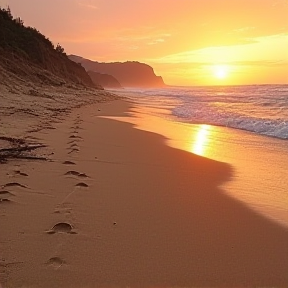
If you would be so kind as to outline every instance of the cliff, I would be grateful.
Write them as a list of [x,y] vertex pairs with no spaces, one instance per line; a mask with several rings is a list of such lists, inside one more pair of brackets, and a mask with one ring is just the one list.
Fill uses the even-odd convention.
[[116,78],[111,75],[99,73],[98,72],[88,71],[88,74],[92,80],[95,84],[100,84],[102,87],[107,88],[122,88],[121,84],[119,82]]
[[108,74],[113,76],[119,81],[122,86],[127,87],[161,87],[166,86],[161,76],[156,76],[152,67],[144,63],[136,62],[126,62],[102,63],[94,61],[89,60],[75,55],[70,55],[69,58],[77,63],[81,63],[81,64],[87,71],[91,71]]
[[85,70],[81,65],[77,64],[69,59],[60,45],[54,46],[51,41],[34,28],[24,26],[23,21],[19,18],[14,19],[9,8],[5,9],[0,8],[0,79],[2,84],[8,83],[12,79],[19,81],[29,81],[33,83],[44,84],[55,86],[61,86],[69,83],[89,87],[104,89],[94,84]]
[[[55,122],[63,120],[63,116],[68,113],[74,108],[89,104],[119,99],[117,95],[109,93],[99,86],[95,86],[84,68],[69,59],[60,45],[54,46],[50,40],[33,28],[24,26],[23,21],[19,18],[14,19],[9,8],[5,9],[0,8],[0,123],[0,149],[0,163],[9,159],[25,157],[29,159],[35,159],[29,147],[30,143],[36,144],[32,134],[43,129],[54,129]],[[21,151],[26,152],[23,156]]]

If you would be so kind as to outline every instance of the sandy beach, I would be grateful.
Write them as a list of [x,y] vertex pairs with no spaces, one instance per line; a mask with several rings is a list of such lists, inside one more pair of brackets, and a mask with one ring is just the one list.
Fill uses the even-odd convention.
[[0,0],[0,288],[27,288],[160,287],[288,287],[288,145],[287,32],[287,1],[209,1],[153,1],[153,5],[148,1],[68,1]]
[[48,161],[11,159],[6,163],[1,164],[0,176],[1,182],[0,223],[1,229],[0,242],[1,248],[0,281],[2,287],[137,287],[198,287],[209,286],[224,287],[287,286],[288,248],[288,230],[258,214],[242,203],[224,193],[221,187],[232,179],[233,171],[231,166],[165,145],[165,138],[157,134],[136,129],[134,125],[105,117],[130,117],[131,102],[120,100],[103,103],[98,103],[74,109],[64,117],[52,124],[52,128],[27,132],[30,138],[47,146],[38,149],[37,155],[45,156]]

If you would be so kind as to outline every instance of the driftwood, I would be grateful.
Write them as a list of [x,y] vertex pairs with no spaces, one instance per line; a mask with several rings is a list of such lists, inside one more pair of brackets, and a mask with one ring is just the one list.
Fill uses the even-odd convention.
[[6,148],[0,149],[0,156],[3,153],[7,152],[10,153],[21,152],[25,151],[29,151],[44,147],[45,147],[47,146],[42,144],[38,144],[36,145],[31,145],[16,147],[10,148]]
[[2,140],[10,142],[14,144],[25,144],[25,140],[23,139],[14,138],[10,137],[0,136],[0,140]]
[[17,139],[5,137],[0,137],[2,140],[6,140],[10,142],[14,145],[16,144],[18,146],[14,147],[4,148],[0,149],[0,163],[4,163],[7,162],[7,159],[10,158],[24,159],[31,160],[49,160],[45,157],[29,155],[28,155],[24,152],[29,152],[36,149],[46,147],[46,145],[40,144],[33,144],[35,145],[30,144],[22,145],[26,142],[20,139]]
[[34,160],[41,160],[45,161],[49,160],[49,159],[45,157],[35,156],[31,156],[19,155],[16,157],[14,157],[19,159]]

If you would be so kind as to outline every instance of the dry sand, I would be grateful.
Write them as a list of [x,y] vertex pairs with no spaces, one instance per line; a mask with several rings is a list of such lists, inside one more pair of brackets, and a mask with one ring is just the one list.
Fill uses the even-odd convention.
[[136,129],[132,124],[99,117],[126,115],[131,104],[124,101],[115,101],[99,104],[95,104],[75,109],[63,119],[51,124],[52,128],[27,132],[27,137],[48,146],[38,149],[37,155],[44,155],[49,161],[33,161],[12,159],[1,165],[0,240],[0,282],[3,287],[134,287],[187,287],[212,286],[223,287],[288,286],[288,231],[254,212],[244,205],[223,193],[219,185],[231,180],[232,168],[228,165],[166,146],[162,136]]

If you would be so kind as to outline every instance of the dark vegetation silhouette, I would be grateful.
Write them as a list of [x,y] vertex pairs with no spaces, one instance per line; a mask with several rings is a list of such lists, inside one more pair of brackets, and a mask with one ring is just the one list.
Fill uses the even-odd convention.
[[67,56],[65,52],[63,47],[58,43],[55,49],[56,51],[57,52],[61,54],[65,54],[63,55]]
[[0,8],[0,46],[11,51],[22,54],[23,56],[31,58],[33,61],[37,62],[37,61],[41,62],[41,50],[37,49],[40,45],[44,45],[48,48],[55,49],[55,51],[66,56],[64,50],[59,43],[54,47],[53,43],[46,37],[42,34],[35,28],[31,27],[25,27],[24,22],[20,17],[14,18],[9,7],[7,9],[3,8]]
[[[9,7],[5,9],[0,7],[0,68],[19,77],[31,80],[33,82],[58,86],[70,83],[79,84],[84,86],[95,87],[103,90],[103,88],[94,84],[83,67],[70,60],[67,56],[63,48],[59,43],[55,46],[48,38],[39,32],[36,28],[30,27],[26,27],[23,20],[19,17],[14,18]],[[0,70],[0,78],[1,76],[1,69]]]

